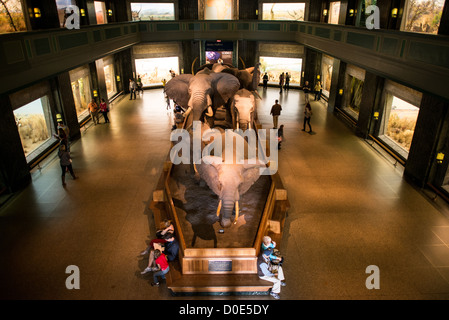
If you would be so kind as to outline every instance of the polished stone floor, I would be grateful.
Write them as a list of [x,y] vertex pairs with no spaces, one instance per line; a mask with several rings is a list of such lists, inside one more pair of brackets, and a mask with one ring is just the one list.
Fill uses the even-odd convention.
[[[291,202],[281,246],[286,261],[284,265],[287,286],[282,288],[281,298],[285,300],[323,300],[402,299],[408,300],[449,299],[449,215],[445,204],[432,201],[402,178],[402,168],[380,151],[354,135],[351,129],[319,102],[312,101],[313,115],[312,119],[313,135],[302,131],[303,92],[293,89],[280,95],[277,88],[269,88],[266,92],[259,91],[263,99],[258,106],[259,119],[265,129],[273,126],[269,111],[275,99],[279,99],[283,109],[279,122],[285,125],[285,141],[279,154],[279,171]],[[172,112],[166,110],[162,89],[152,89],[131,102],[127,96],[113,104],[110,114],[110,124],[93,125],[90,121],[82,130],[81,138],[72,144],[73,166],[79,180],[67,179],[67,187],[61,187],[59,163],[56,154],[51,154],[32,174],[32,183],[0,208],[0,299],[74,299],[156,300],[161,299],[222,299],[218,297],[172,297],[164,284],[157,288],[151,286],[151,275],[141,276],[146,261],[139,258],[138,253],[146,247],[146,241],[154,236],[154,222],[148,206],[169,150],[169,136],[172,123]],[[80,272],[80,289],[67,290],[66,285],[66,267],[76,265]],[[380,289],[366,289],[367,266],[378,266]],[[238,296],[225,299],[273,300],[270,296]]]

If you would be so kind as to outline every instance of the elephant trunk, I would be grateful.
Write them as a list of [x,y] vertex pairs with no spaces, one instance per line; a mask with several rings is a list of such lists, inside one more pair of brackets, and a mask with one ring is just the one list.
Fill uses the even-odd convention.
[[247,130],[249,127],[249,122],[245,120],[240,120],[239,123],[239,128],[243,130]]
[[231,224],[231,218],[235,204],[235,197],[234,192],[225,192],[222,197],[221,202],[222,200],[221,218],[221,222],[222,227],[229,227]]
[[189,108],[193,108],[193,121],[197,121],[201,120],[201,118],[203,111],[212,106],[212,102],[211,98],[208,93],[200,92],[193,92],[190,99],[189,104]]

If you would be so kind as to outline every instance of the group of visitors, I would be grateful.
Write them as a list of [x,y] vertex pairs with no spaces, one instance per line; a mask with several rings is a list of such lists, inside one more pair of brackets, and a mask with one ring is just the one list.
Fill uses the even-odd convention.
[[279,77],[279,81],[280,93],[282,93],[284,88],[284,90],[287,90],[289,89],[289,85],[291,77],[287,71],[284,75],[284,72],[282,72]]
[[178,256],[179,248],[179,244],[174,235],[174,227],[172,221],[167,219],[162,221],[160,227],[156,233],[156,238],[151,240],[150,243],[145,250],[140,253],[141,256],[149,255],[148,266],[140,273],[143,275],[153,271],[153,279],[152,286],[159,286],[159,277],[164,280],[166,279],[165,275],[170,271],[169,262],[174,261]]
[[[66,172],[69,172],[73,178],[73,179],[77,179],[72,166],[72,159],[70,151],[69,136],[69,129],[63,122],[61,117],[58,121],[57,134],[53,134],[59,141],[58,156],[60,160],[60,164],[62,172],[61,178],[63,187],[66,187],[65,176]],[[100,124],[100,118],[99,114],[101,113],[103,116],[105,124],[110,122],[108,115],[109,111],[109,107],[107,102],[102,97],[98,105],[95,99],[96,98],[92,98],[87,108],[94,125]]]
[[136,80],[129,78],[129,84],[130,96],[129,100],[136,100],[136,96],[144,93],[142,81],[140,75],[138,75]]

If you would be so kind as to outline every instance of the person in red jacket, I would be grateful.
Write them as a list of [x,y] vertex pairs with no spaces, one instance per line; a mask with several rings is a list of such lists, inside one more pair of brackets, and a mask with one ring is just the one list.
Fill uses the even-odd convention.
[[154,251],[155,263],[157,266],[155,270],[156,271],[153,275],[153,282],[150,284],[153,286],[159,286],[158,276],[165,280],[165,274],[167,274],[169,270],[169,266],[166,255],[159,250],[157,249]]

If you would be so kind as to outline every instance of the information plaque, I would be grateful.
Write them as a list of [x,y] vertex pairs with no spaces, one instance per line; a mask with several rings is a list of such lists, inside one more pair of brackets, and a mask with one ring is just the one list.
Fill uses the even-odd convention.
[[232,271],[232,260],[224,260],[226,261],[220,260],[210,260],[209,263],[208,267],[208,271],[213,272],[221,272]]

